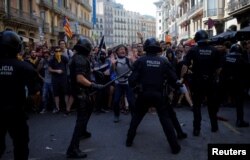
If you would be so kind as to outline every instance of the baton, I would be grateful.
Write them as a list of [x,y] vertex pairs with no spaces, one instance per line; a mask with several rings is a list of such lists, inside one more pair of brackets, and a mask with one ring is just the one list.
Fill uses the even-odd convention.
[[[123,73],[114,79],[110,81],[105,84],[104,84],[103,88],[105,88],[110,85],[118,79],[125,76],[127,74],[131,71],[130,68],[129,70]],[[98,91],[96,90],[94,91],[89,94],[90,96],[93,95]]]

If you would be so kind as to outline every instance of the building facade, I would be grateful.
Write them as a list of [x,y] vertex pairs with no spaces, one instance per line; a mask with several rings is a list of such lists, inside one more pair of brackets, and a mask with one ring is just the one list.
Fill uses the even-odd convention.
[[228,16],[229,16],[234,19],[236,19],[238,28],[239,29],[243,28],[250,25],[250,0],[226,0],[227,5],[226,9]]
[[[197,30],[203,29],[208,31],[210,37],[221,33],[227,30],[230,26],[235,25],[239,29],[249,25],[250,24],[250,20],[249,16],[250,12],[250,0],[161,0],[158,2],[154,2],[157,7],[157,15],[158,13],[157,21],[161,18],[162,22],[158,21],[156,28],[158,37],[160,40],[163,36],[159,29],[167,28],[167,33],[171,35],[173,41],[177,40],[178,43],[183,40],[194,37]],[[160,18],[160,15],[165,12],[164,16]],[[166,21],[168,23],[162,23]]]
[[[164,40],[164,36],[166,34],[162,32],[165,32],[163,31],[164,21],[166,21],[166,19],[164,19],[164,15],[165,11],[167,12],[163,6],[164,2],[165,1],[162,0],[158,1],[154,3],[156,7],[156,38],[160,40]],[[168,28],[168,25],[164,26]],[[166,18],[168,17],[167,15]]]
[[104,30],[102,33],[100,29],[98,29],[96,25],[98,24],[97,22],[93,31],[93,34],[96,40],[96,44],[97,46],[103,34],[105,38],[105,42],[106,46],[111,47],[115,46],[119,44],[128,44],[137,43],[141,41],[138,37],[138,32],[142,33],[145,37],[144,38],[150,37],[154,37],[156,36],[155,29],[155,18],[153,17],[145,16],[141,15],[137,12],[133,12],[128,10],[125,10],[122,4],[116,3],[115,0],[97,0],[96,13],[97,11],[97,18],[95,19],[102,19],[103,17],[103,22]]
[[1,30],[12,30],[17,32],[21,36],[25,42],[33,43],[35,42],[44,43],[46,42],[49,46],[56,45],[59,39],[64,39],[65,36],[63,26],[63,21],[65,16],[68,17],[74,35],[82,35],[90,37],[90,30],[92,29],[91,18],[91,14],[92,8],[90,0],[10,0],[0,0],[0,22]]

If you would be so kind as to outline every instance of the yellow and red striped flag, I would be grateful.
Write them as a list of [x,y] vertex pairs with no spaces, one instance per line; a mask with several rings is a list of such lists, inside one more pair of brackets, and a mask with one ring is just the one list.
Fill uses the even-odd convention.
[[70,38],[72,38],[73,34],[73,33],[70,27],[70,24],[67,17],[65,16],[64,18],[63,25],[66,35]]

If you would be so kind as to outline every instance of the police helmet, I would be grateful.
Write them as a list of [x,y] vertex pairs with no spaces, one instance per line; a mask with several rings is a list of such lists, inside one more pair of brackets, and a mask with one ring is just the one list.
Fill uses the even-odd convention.
[[238,53],[242,54],[243,52],[243,51],[242,47],[238,44],[233,44],[230,49],[229,52],[230,53]]
[[208,35],[206,31],[204,30],[200,30],[195,33],[195,37],[194,38],[195,42],[207,40],[208,39]]
[[20,37],[15,32],[11,31],[2,31],[4,32],[0,32],[0,49],[2,53],[0,56],[1,57],[13,58],[17,56],[17,54],[21,52],[22,46],[22,42]]
[[77,53],[85,55],[87,55],[91,52],[92,48],[92,45],[89,39],[81,37],[77,42],[73,49],[77,51]]
[[148,38],[144,43],[143,48],[145,52],[146,50],[146,53],[158,53],[162,51],[162,49],[159,42],[154,38]]

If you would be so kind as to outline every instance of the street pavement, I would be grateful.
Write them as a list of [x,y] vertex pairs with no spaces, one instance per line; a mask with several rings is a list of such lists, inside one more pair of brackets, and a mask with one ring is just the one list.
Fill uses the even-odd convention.
[[[239,144],[246,143],[250,143],[250,127],[246,128],[235,128],[236,115],[235,108],[229,107],[222,107],[217,115],[219,115],[228,119],[228,121],[219,121],[219,131],[215,133],[211,133],[210,124],[206,107],[202,107],[202,126],[201,135],[198,137],[192,137],[192,113],[189,108],[185,107],[175,109],[184,131],[188,134],[188,138],[179,141],[182,147],[181,152],[177,155],[173,155],[166,139],[157,116],[155,113],[148,113],[141,123],[138,129],[137,134],[132,147],[126,147],[125,144],[127,130],[130,122],[130,115],[125,115],[121,114],[121,120],[118,124],[113,122],[113,112],[98,114],[93,113],[88,126],[88,130],[92,133],[92,137],[81,141],[80,148],[87,153],[88,157],[85,160],[207,160],[207,144],[212,143],[218,144],[219,143],[235,143]],[[66,116],[62,113],[56,114],[46,113],[44,114],[31,114],[29,119],[30,133],[30,160],[62,160],[67,159],[65,153],[70,142],[75,123],[76,115],[74,112],[70,116]],[[10,139],[7,135],[7,148],[3,158],[3,160],[9,160],[13,159],[13,152]],[[245,107],[245,119],[250,121],[250,103],[247,103]]]

